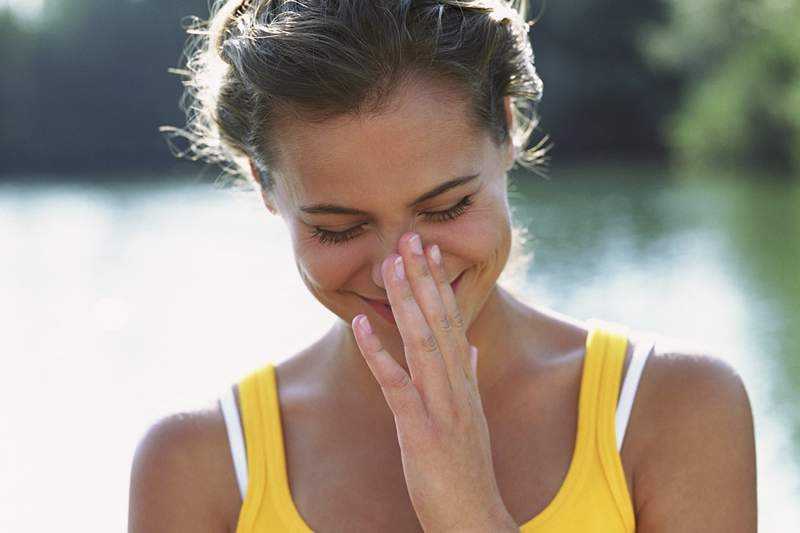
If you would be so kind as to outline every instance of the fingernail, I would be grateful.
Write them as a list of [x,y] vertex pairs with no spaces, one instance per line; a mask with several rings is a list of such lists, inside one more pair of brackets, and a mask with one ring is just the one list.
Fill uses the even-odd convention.
[[413,254],[420,255],[423,253],[421,242],[419,235],[415,235],[408,241]]
[[404,280],[405,276],[403,261],[402,257],[398,256],[394,262],[394,266],[395,274],[398,280]]
[[360,322],[360,326],[364,332],[368,334],[372,334],[372,329],[368,318],[365,314],[361,319]]
[[441,263],[441,256],[440,251],[437,245],[434,244],[431,248],[430,251],[431,257],[433,261],[437,265]]

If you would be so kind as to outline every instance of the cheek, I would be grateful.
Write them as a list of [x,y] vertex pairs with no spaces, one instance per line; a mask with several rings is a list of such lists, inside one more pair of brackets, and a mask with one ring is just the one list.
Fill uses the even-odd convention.
[[497,256],[507,256],[507,249],[510,245],[510,222],[508,212],[505,208],[501,198],[499,202],[492,199],[484,203],[476,203],[464,216],[449,222],[437,225],[429,225],[426,240],[431,243],[435,242],[450,256],[457,262],[452,268],[461,268],[466,266],[494,261]]
[[292,232],[292,243],[294,251],[295,261],[305,282],[311,290],[335,290],[346,284],[358,271],[362,267],[364,262],[360,253],[355,253],[353,246],[329,245],[322,245],[308,235],[300,234],[294,228]]

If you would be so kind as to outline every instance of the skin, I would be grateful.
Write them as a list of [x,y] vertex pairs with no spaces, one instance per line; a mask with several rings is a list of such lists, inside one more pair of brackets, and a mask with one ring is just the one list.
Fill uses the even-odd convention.
[[374,332],[366,315],[358,315],[353,321],[355,336],[360,350],[377,381],[394,416],[406,484],[416,514],[424,531],[516,531],[516,525],[502,502],[493,467],[489,433],[477,384],[477,348],[468,344],[463,320],[437,245],[424,249],[419,235],[412,233],[403,236],[399,244],[402,255],[392,254],[382,264],[381,273],[403,343],[408,372],[386,351],[381,340]]
[[[291,494],[302,517],[316,531],[508,531],[536,516],[553,499],[568,469],[574,445],[578,394],[587,328],[583,322],[516,299],[495,283],[507,261],[511,240],[505,173],[513,163],[513,147],[495,144],[487,132],[471,125],[466,105],[432,82],[413,80],[397,89],[390,106],[379,115],[337,117],[318,124],[295,122],[281,125],[276,190],[262,193],[266,207],[283,218],[290,233],[298,271],[311,294],[341,319],[314,344],[278,365],[279,397]],[[751,532],[756,530],[755,454],[751,409],[740,377],[722,360],[677,346],[664,339],[649,360],[640,383],[621,456],[640,532]],[[240,503],[220,411],[211,407],[166,418],[152,427],[137,448],[131,480],[129,532],[235,532]],[[479,177],[415,206],[408,203],[451,178],[475,174]],[[324,244],[312,237],[313,227],[341,232],[364,224],[347,243]],[[309,214],[300,207],[319,203],[331,203],[367,211],[367,215]],[[428,214],[450,209],[469,194],[474,203],[453,220],[435,221]],[[379,315],[364,298],[392,302],[396,324]],[[400,255],[405,263],[406,281],[392,278],[393,261]],[[409,241],[418,234],[425,254],[413,254]],[[435,243],[441,252],[441,266],[433,263],[429,252]],[[372,333],[366,335],[359,326],[362,314],[368,318]],[[476,363],[470,362],[470,345],[478,349]],[[630,340],[624,371],[637,339]],[[454,293],[449,283],[462,275]]]

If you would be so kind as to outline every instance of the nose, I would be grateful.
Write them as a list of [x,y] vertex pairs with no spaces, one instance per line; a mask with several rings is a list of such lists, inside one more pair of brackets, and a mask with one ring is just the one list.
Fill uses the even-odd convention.
[[385,290],[385,286],[382,278],[381,271],[381,265],[386,256],[382,256],[372,261],[371,272],[372,279],[375,284],[379,287]]
[[412,231],[416,231],[413,224],[401,224],[392,231],[387,233],[380,246],[375,250],[375,254],[372,258],[371,271],[372,280],[379,288],[386,289],[381,273],[381,266],[384,260],[390,255],[394,253],[398,253],[397,246],[399,239],[407,232]]

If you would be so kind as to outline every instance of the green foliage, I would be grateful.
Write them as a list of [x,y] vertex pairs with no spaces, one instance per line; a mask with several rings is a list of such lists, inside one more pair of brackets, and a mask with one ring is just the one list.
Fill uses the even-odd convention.
[[800,170],[800,3],[787,0],[670,0],[670,21],[667,25],[648,29],[643,40],[644,48],[653,63],[663,69],[683,72],[686,84],[683,102],[665,128],[666,136],[680,158],[691,163],[742,164]]

